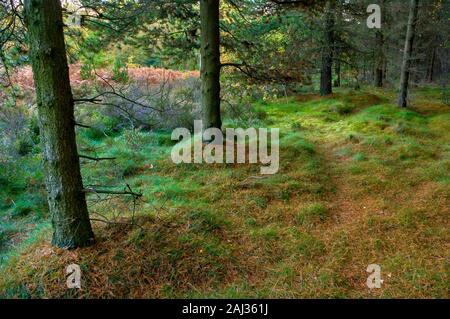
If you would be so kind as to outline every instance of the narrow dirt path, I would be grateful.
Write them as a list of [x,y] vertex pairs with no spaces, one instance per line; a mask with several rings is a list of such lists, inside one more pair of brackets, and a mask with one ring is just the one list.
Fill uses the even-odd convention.
[[334,143],[323,143],[323,139],[315,141],[318,153],[323,159],[329,176],[330,182],[334,186],[334,191],[329,197],[328,202],[330,206],[332,223],[327,225],[329,231],[333,232],[339,229],[349,229],[352,224],[356,224],[370,214],[376,214],[382,211],[382,207],[380,207],[380,199],[376,194],[372,195],[368,192],[364,192],[363,198],[357,188],[362,186],[355,184],[355,180],[345,166],[346,162],[350,159],[336,155],[335,151],[337,147]]

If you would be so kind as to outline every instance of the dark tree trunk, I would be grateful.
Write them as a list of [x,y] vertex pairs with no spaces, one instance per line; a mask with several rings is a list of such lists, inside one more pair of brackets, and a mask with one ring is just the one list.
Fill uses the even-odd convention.
[[[383,87],[385,78],[385,74],[384,74],[387,61],[386,60],[384,46],[384,35],[382,29],[376,30],[375,41],[375,74],[374,85],[377,87]],[[385,10],[385,0],[382,0],[380,5],[381,9],[381,13],[383,14]],[[382,17],[382,23],[384,23],[384,17]]]
[[381,31],[377,31],[376,34],[376,55],[375,60],[376,58],[375,73],[375,86],[378,87],[383,87],[384,74],[384,63],[385,65],[384,50],[383,48],[384,44],[384,37]]
[[74,123],[74,104],[70,84],[63,31],[62,10],[59,0],[25,0],[24,5],[30,51],[30,56],[36,90],[36,97],[38,109],[41,139],[43,144],[43,155],[49,208],[52,220],[53,234],[52,243],[59,247],[73,248],[90,245],[94,239],[84,194],[76,143]]
[[401,107],[407,107],[408,92],[412,55],[413,46],[419,6],[419,0],[411,0],[407,31],[405,43],[404,53],[402,65],[400,85],[400,94],[398,104]]
[[334,62],[335,80],[333,84],[336,87],[341,87],[341,56],[342,46],[343,42],[341,38],[341,35],[338,30],[342,29],[342,6],[337,6],[335,10],[336,10],[334,21],[334,32],[333,36],[334,56]]
[[428,71],[427,77],[427,81],[431,83],[433,82],[434,78],[434,71],[436,56],[436,49],[434,48],[432,52],[432,54]]
[[340,87],[341,85],[341,69],[340,52],[340,48],[338,47],[336,47],[335,52],[336,57],[335,58],[335,70],[336,78],[334,84],[335,87]]
[[332,94],[332,68],[333,58],[334,36],[334,22],[333,1],[329,0],[326,4],[324,19],[324,34],[322,48],[322,59],[321,72],[320,89],[320,93],[322,96]]
[[202,92],[202,104],[204,128],[217,128],[221,129],[220,96],[220,42],[219,19],[219,0],[200,0],[201,31],[201,70]]

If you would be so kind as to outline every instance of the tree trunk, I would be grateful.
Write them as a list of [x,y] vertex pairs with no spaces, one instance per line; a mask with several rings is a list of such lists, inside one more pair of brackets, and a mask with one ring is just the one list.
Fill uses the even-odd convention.
[[204,129],[211,128],[216,128],[221,129],[222,123],[220,109],[220,42],[219,19],[219,0],[200,0],[201,31],[201,71],[202,93],[202,99],[203,121]]
[[432,83],[434,79],[434,71],[436,56],[436,48],[434,48],[432,52],[432,54],[428,71],[427,77],[427,81],[430,83]]
[[72,248],[86,246],[92,243],[94,238],[90,222],[83,188],[75,135],[74,118],[74,104],[70,85],[63,30],[62,11],[60,2],[56,0],[24,0],[25,19],[28,30],[28,38],[30,49],[30,55],[36,91],[36,98],[38,109],[41,139],[43,144],[43,155],[48,202],[54,230],[53,234],[52,243],[59,247]]
[[[374,85],[377,87],[383,87],[385,78],[384,74],[386,61],[384,46],[384,38],[383,29],[378,29],[380,30],[376,30],[375,41],[375,55],[376,53],[375,62],[375,74]],[[380,5],[382,14],[385,10],[385,0],[382,0]],[[382,17],[383,22],[384,24],[384,17]]]
[[334,84],[335,87],[340,87],[341,85],[341,71],[340,48],[338,47],[336,47],[335,52],[336,57],[335,58],[335,70],[336,78]]
[[332,0],[328,0],[326,4],[324,20],[324,35],[322,47],[322,63],[321,70],[320,93],[322,96],[332,94],[332,69],[333,57],[334,35],[334,16]]
[[378,87],[383,87],[384,74],[384,66],[385,62],[383,46],[384,46],[384,37],[381,31],[377,31],[376,34],[376,48],[375,53],[376,51],[375,80],[375,86]]
[[419,0],[411,0],[410,5],[410,11],[409,15],[407,31],[405,43],[404,53],[402,65],[400,85],[400,94],[398,102],[398,106],[403,107],[407,107],[408,91],[411,63],[413,46],[415,34],[415,29],[417,21],[418,10],[419,6]]

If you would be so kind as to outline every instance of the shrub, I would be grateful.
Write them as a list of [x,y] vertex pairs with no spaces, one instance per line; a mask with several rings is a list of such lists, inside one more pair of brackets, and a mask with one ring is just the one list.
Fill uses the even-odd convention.
[[[193,77],[183,79],[179,79],[157,85],[148,85],[142,82],[133,82],[127,85],[122,94],[126,99],[116,95],[111,94],[107,94],[104,101],[107,105],[101,106],[98,110],[101,114],[99,117],[105,129],[116,130],[127,127],[130,128],[141,128],[146,130],[165,129],[171,130],[178,127],[183,127],[193,130],[194,120],[201,119],[201,98],[200,83],[198,79]],[[89,112],[89,108],[84,108],[83,114]]]

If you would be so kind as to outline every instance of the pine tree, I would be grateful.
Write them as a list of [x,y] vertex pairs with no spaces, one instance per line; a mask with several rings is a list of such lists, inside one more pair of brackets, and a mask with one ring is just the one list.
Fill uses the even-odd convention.
[[59,247],[73,248],[90,245],[94,238],[91,226],[83,188],[75,135],[74,104],[70,84],[63,30],[62,10],[59,0],[25,0],[24,4],[25,12],[25,19],[28,30],[28,37],[30,49],[30,56],[35,84],[40,128],[40,134],[43,146],[43,154],[48,203],[53,225],[53,234],[52,243]]
[[201,27],[201,70],[202,92],[202,106],[204,118],[204,124],[205,128],[217,128],[221,129],[222,125],[220,107],[220,71],[221,67],[220,60],[220,41],[219,18],[219,0],[201,0],[200,5]]
[[407,107],[408,89],[409,84],[411,63],[415,31],[419,6],[419,0],[411,0],[410,5],[410,10],[407,31],[403,58],[401,74],[400,87],[400,95],[398,103],[399,107]]

